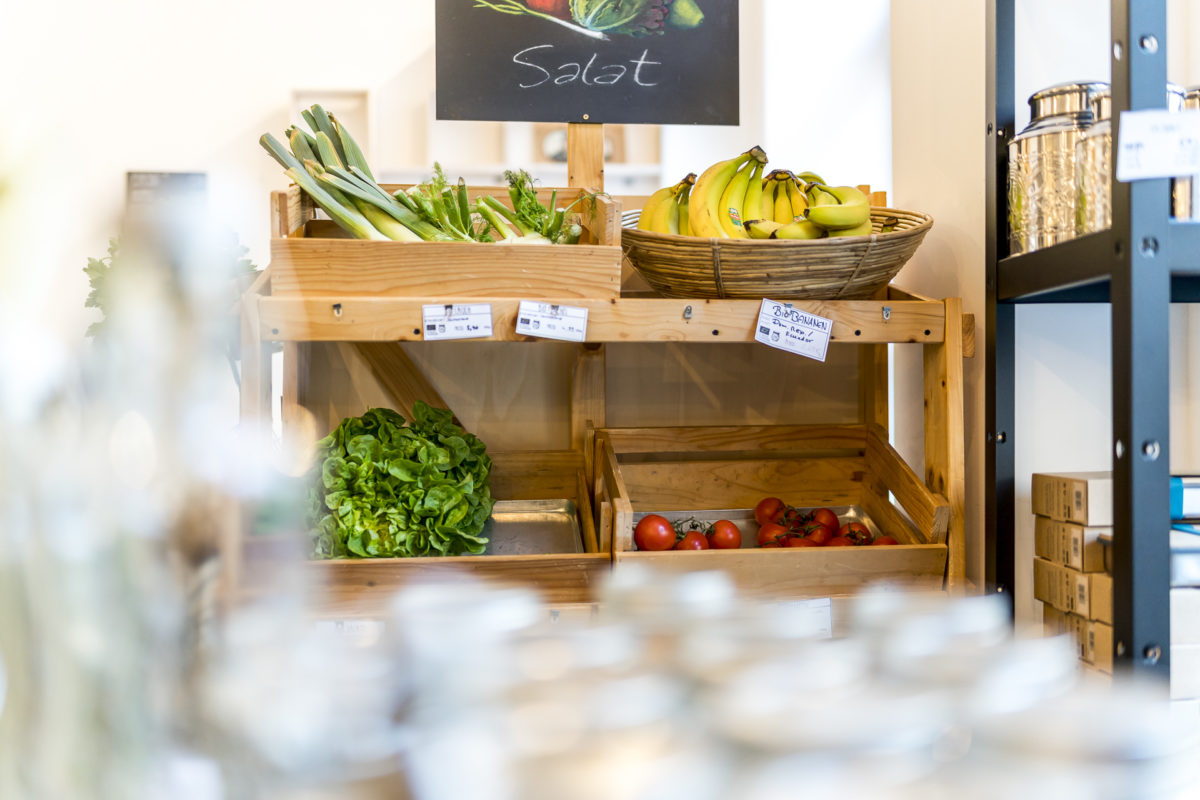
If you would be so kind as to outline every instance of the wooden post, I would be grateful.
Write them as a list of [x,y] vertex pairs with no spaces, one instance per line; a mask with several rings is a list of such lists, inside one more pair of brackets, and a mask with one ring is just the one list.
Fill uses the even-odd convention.
[[[860,403],[860,418],[869,427],[873,424],[878,425],[886,432],[889,427],[889,391],[888,344],[873,344],[858,346]],[[877,298],[886,301],[888,294],[886,287],[876,294]]]
[[602,124],[582,123],[567,123],[567,146],[568,184],[570,188],[590,189],[600,191],[604,191],[604,137]]
[[947,591],[960,594],[966,588],[965,528],[964,524],[965,488],[965,475],[963,375],[963,335],[962,302],[960,298],[948,298],[943,301],[945,306],[945,329],[943,342],[924,346],[924,400],[926,408],[925,429],[925,460],[926,484],[933,491],[945,496],[950,503],[951,515],[948,533]]
[[571,378],[570,436],[572,449],[583,452],[586,478],[590,481],[594,478],[594,452],[589,443],[588,431],[604,427],[606,423],[605,388],[606,377],[605,372],[606,356],[604,344],[585,344],[580,348]]

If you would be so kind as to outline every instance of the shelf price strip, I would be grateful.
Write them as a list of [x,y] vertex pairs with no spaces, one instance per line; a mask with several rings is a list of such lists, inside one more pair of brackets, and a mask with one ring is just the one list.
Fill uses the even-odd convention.
[[490,302],[477,304],[426,304],[422,306],[423,338],[427,341],[435,341],[480,338],[488,338],[493,335],[492,318],[492,308]]
[[756,324],[755,340],[771,347],[824,362],[832,331],[832,320],[800,310],[790,304],[763,298]]
[[1200,172],[1200,111],[1173,112],[1159,109],[1128,111],[1121,112],[1119,145],[1117,153],[1117,179],[1122,182],[1193,175]]
[[543,338],[577,342],[584,342],[586,338],[588,311],[587,307],[575,307],[534,301],[520,300],[515,331],[519,334]]

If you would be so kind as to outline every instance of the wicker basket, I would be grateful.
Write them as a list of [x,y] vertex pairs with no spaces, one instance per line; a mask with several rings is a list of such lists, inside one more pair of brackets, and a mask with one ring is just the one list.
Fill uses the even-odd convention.
[[635,228],[640,210],[623,214],[622,244],[626,257],[655,290],[666,297],[734,298],[849,299],[870,297],[890,281],[915,252],[934,222],[928,214],[878,207],[870,211],[876,232],[887,217],[898,219],[894,231],[863,236],[812,240],[762,240],[705,238],[648,232]]

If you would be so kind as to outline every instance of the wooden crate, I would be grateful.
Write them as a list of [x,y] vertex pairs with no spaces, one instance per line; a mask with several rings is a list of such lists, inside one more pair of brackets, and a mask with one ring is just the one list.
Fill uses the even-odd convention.
[[[548,604],[588,603],[594,599],[594,589],[611,567],[611,553],[598,547],[582,455],[571,451],[492,453],[494,464],[490,480],[493,495],[497,500],[571,499],[578,509],[585,553],[320,560],[305,565],[320,601],[316,604],[318,615],[342,618],[382,616],[393,592],[417,581],[446,580],[467,576],[509,586],[522,586],[537,590]],[[270,574],[281,554],[280,542],[250,537],[245,541],[243,598],[247,599],[270,590]]]
[[[605,429],[595,433],[595,510],[601,545],[612,547],[615,570],[634,563],[669,571],[716,569],[726,570],[747,595],[778,598],[848,594],[879,581],[920,589],[942,589],[948,562],[947,535],[951,519],[951,505],[945,497],[930,490],[891,447],[882,428],[872,423],[851,425]],[[717,509],[751,509],[766,496],[778,496],[794,506],[857,506],[900,545],[872,547],[771,549],[749,548],[728,551],[656,552],[635,551],[633,537],[635,513]],[[743,531],[743,539],[753,540],[757,529]],[[890,491],[909,519],[889,500]]]
[[[518,298],[616,298],[620,293],[622,255],[619,204],[603,194],[582,201],[576,207],[585,232],[581,244],[569,246],[513,246],[468,242],[399,242],[352,239],[332,221],[316,218],[316,206],[295,184],[286,191],[272,192],[271,288],[273,296],[345,296],[459,298],[497,297]],[[488,194],[508,202],[506,187],[472,187],[471,195]],[[580,189],[559,188],[557,204],[565,206],[584,193]],[[538,189],[539,199],[548,205],[553,189]],[[389,192],[406,186],[384,185]]]

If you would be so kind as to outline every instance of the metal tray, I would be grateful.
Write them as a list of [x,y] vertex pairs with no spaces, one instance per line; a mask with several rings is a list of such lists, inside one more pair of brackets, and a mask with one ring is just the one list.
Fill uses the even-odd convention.
[[491,516],[484,525],[483,535],[489,537],[484,555],[527,555],[584,553],[577,507],[573,501],[568,499],[530,500],[496,501]]
[[[719,509],[715,510],[653,511],[635,512],[634,517],[635,523],[648,514],[658,514],[673,522],[693,517],[706,524],[722,519],[732,522],[739,528],[742,534],[742,549],[757,548],[756,535],[759,527],[754,517],[753,509]],[[837,514],[841,523],[858,522],[866,526],[874,538],[880,534],[880,530],[873,520],[858,506],[827,506]],[[914,526],[909,523],[910,532],[921,540]],[[800,507],[801,512],[809,512],[818,507]]]

